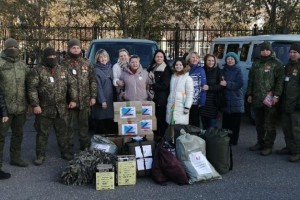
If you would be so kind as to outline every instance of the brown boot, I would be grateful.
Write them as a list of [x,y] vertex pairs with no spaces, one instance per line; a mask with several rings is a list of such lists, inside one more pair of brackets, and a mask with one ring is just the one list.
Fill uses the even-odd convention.
[[265,148],[259,153],[264,156],[268,156],[268,155],[272,154],[272,148]]
[[296,162],[300,161],[300,154],[293,154],[289,159],[290,162]]

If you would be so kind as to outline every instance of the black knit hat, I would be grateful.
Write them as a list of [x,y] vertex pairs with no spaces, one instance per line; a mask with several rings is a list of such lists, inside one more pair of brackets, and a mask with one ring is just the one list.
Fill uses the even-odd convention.
[[70,48],[74,46],[79,46],[80,48],[81,44],[80,40],[76,39],[71,39],[67,42],[68,48]]
[[290,50],[293,50],[299,53],[300,53],[300,43],[293,43],[290,48]]
[[260,51],[267,50],[271,51],[272,53],[273,51],[273,50],[270,42],[264,42],[258,46],[260,46]]
[[15,39],[11,38],[9,38],[5,41],[4,45],[4,49],[11,48],[9,47],[14,47],[18,48],[18,43]]
[[44,49],[43,53],[43,57],[44,59],[48,57],[48,56],[55,55],[56,55],[56,53],[54,49],[55,48],[49,47],[48,47]]

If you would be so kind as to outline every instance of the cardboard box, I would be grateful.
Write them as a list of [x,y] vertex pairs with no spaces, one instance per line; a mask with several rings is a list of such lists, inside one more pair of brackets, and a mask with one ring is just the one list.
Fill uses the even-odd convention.
[[97,166],[96,179],[96,190],[103,190],[114,189],[115,187],[115,174],[114,169],[112,165],[113,164],[101,164]]
[[114,102],[114,121],[117,122],[121,122],[125,120],[126,121],[130,119],[140,120],[141,118],[141,109],[142,105],[140,101],[128,101],[126,102]]
[[134,155],[121,155],[117,156],[117,184],[120,185],[135,185],[136,183],[136,159]]
[[152,132],[153,130],[157,130],[157,122],[155,117],[152,118],[139,120],[140,121],[132,120],[128,120],[121,123],[118,123],[118,131],[119,135],[137,135],[146,132]]

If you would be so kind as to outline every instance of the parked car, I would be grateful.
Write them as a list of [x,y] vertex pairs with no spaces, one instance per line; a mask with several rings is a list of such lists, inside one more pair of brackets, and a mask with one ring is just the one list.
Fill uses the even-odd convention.
[[158,44],[154,41],[143,39],[97,39],[92,41],[91,42],[88,49],[86,53],[86,57],[90,60],[91,63],[95,63],[95,56],[96,52],[100,49],[105,49],[109,54],[111,63],[114,64],[117,62],[119,53],[119,49],[125,48],[129,53],[131,55],[137,55],[140,57],[143,68],[148,68],[152,60],[154,53],[158,48]]
[[[260,56],[260,50],[259,45],[265,41],[270,42],[275,53],[278,59],[279,58],[285,65],[288,61],[288,55],[291,44],[300,41],[300,35],[295,35],[288,34],[284,35],[265,35],[253,36],[231,37],[217,38],[213,40],[211,46],[210,53],[215,55],[220,66],[224,65],[225,59],[225,55],[229,52],[234,52],[239,55],[240,60],[239,65],[242,71],[244,79],[244,84],[243,89],[244,93],[246,93],[248,82],[248,74],[254,60]],[[249,104],[245,103],[246,107],[246,111],[248,111],[251,121],[254,122],[254,115],[251,108],[250,108]]]

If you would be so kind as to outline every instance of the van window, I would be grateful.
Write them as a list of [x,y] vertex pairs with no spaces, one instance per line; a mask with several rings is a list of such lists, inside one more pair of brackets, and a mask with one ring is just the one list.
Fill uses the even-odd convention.
[[119,49],[125,48],[128,51],[130,55],[137,55],[140,57],[140,61],[143,68],[147,68],[150,64],[154,53],[157,48],[157,46],[153,44],[140,43],[124,42],[118,42],[120,43],[112,42],[102,42],[104,43],[98,42],[100,43],[94,43],[92,47],[90,52],[89,59],[91,63],[95,63],[95,55],[97,51],[101,48],[101,49],[105,49],[108,53],[110,57],[110,63],[115,64],[118,60],[119,53]]
[[227,50],[227,54],[229,52],[233,52],[237,54],[238,54],[239,44],[228,44]]
[[246,61],[247,59],[247,58],[249,51],[250,44],[243,44],[242,47],[240,55],[240,61]]
[[214,50],[213,55],[215,55],[218,59],[222,59],[224,55],[225,45],[226,44],[215,44],[214,46]]

